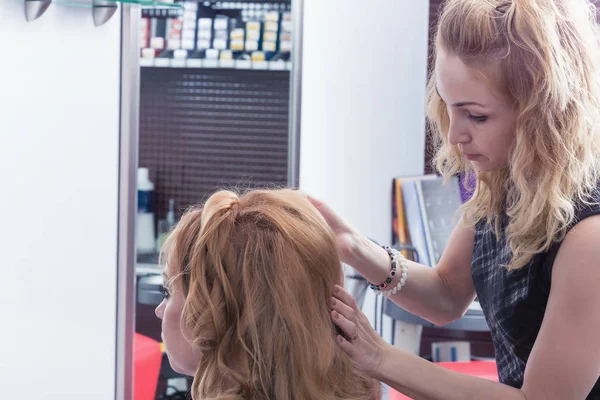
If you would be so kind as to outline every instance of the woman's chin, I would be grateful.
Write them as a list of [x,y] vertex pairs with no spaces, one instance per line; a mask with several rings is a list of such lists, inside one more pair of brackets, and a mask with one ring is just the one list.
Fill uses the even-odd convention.
[[187,368],[182,367],[182,366],[170,357],[168,357],[169,363],[171,367],[172,370],[180,374],[188,376],[194,376],[195,371],[191,371]]
[[490,172],[494,170],[496,169],[494,168],[490,168],[490,166],[487,162],[477,161],[471,160],[470,162],[473,169],[478,172]]

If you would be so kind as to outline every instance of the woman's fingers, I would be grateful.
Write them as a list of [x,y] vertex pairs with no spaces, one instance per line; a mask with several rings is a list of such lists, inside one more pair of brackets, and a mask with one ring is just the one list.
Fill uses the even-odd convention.
[[336,335],[336,341],[345,353],[355,361],[360,369],[371,375],[375,373],[381,364],[384,351],[385,343],[373,328],[365,314],[358,308],[352,295],[340,286],[336,285],[333,292],[333,296],[330,300],[331,314],[332,322],[341,329],[342,335]]
[[347,340],[342,336],[338,335],[336,338],[338,344],[342,349],[350,358],[354,359],[355,356],[357,351],[356,346],[352,343]]
[[331,317],[335,325],[336,325],[342,330],[346,337],[352,340],[356,338],[358,331],[357,327],[354,322],[348,319],[337,311],[333,310],[331,313]]
[[342,315],[347,319],[351,321],[355,321],[355,314],[353,309],[338,299],[334,297],[332,297],[330,301],[332,310],[334,310],[338,312]]
[[332,310],[331,315],[333,321],[344,333],[351,341],[357,337],[358,331],[356,316],[356,304],[351,294],[345,290],[341,286],[335,285],[333,296],[330,301]]
[[311,203],[319,212],[323,217],[332,230],[336,231],[342,224],[342,222],[338,215],[324,202],[313,197],[307,194],[307,198]]
[[334,286],[333,296],[349,307],[354,310],[357,310],[357,306],[355,301],[352,295],[342,287],[338,285]]
[[308,194],[309,193],[302,192],[314,206],[318,209],[325,205],[322,201]]

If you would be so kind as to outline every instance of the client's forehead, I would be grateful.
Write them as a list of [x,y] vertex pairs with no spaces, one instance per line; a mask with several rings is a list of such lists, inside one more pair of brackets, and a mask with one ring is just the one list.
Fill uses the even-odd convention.
[[178,271],[173,271],[171,264],[165,264],[162,273],[163,280],[166,282],[173,279],[173,277],[177,275],[178,273]]

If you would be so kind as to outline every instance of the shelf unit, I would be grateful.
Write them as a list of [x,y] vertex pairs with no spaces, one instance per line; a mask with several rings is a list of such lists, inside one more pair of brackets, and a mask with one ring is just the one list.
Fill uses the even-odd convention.
[[[122,4],[130,4],[139,5],[145,9],[182,9],[183,7],[181,3],[165,0],[160,1],[142,0],[103,0],[103,3],[108,4],[113,4],[117,5]],[[52,0],[50,4],[52,5],[72,7],[91,8],[95,7],[94,0]]]
[[25,18],[29,22],[36,20],[44,15],[51,6],[81,8],[91,10],[95,26],[100,26],[104,24],[113,17],[120,5],[140,5],[147,10],[162,9],[171,9],[176,10],[183,9],[182,3],[175,3],[174,0],[20,0],[23,1]]
[[196,59],[182,59],[162,58],[140,58],[140,67],[179,68],[226,69],[249,70],[290,71],[292,68],[292,63],[283,61],[262,61],[240,60],[218,60]]
[[[187,57],[178,57],[174,49],[166,49],[153,57],[140,57],[141,79],[139,159],[140,167],[149,167],[151,180],[155,183],[155,214],[157,220],[165,217],[169,200],[174,198],[178,212],[191,205],[205,200],[210,193],[219,188],[237,188],[242,190],[258,187],[272,187],[285,186],[288,178],[290,95],[292,62],[286,58],[273,61],[254,61],[247,59],[222,60],[202,58],[205,53],[196,49],[187,51]],[[251,1],[195,1],[202,7],[214,6],[215,15],[222,12],[234,15],[236,6],[250,4],[278,4],[278,10],[282,10],[281,3],[291,4],[289,0],[255,0]],[[147,18],[176,18],[180,10],[165,10],[141,15]]]

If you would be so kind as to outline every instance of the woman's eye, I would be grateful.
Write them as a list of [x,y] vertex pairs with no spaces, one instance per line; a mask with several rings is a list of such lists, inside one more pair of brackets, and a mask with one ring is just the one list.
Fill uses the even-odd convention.
[[169,297],[169,293],[167,289],[162,285],[160,286],[159,287],[159,291],[163,297],[163,299],[168,299]]
[[468,118],[473,121],[477,123],[482,123],[486,121],[488,117],[486,116],[481,116],[469,114]]

